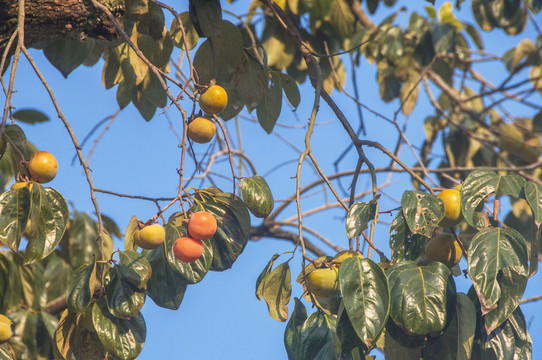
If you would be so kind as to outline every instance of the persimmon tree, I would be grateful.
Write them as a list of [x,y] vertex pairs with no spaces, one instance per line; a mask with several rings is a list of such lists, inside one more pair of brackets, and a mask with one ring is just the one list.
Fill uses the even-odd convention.
[[[160,307],[182,311],[183,295],[210,271],[228,271],[251,240],[276,238],[291,242],[291,250],[262,263],[255,286],[256,299],[265,300],[271,318],[285,323],[284,343],[289,359],[363,359],[381,350],[387,359],[530,359],[532,344],[520,305],[528,282],[538,271],[542,217],[542,96],[542,36],[540,25],[541,0],[477,0],[426,4],[420,13],[409,9],[410,3],[391,0],[262,0],[240,5],[241,1],[193,0],[188,6],[151,0],[76,0],[61,6],[56,2],[0,0],[0,54],[4,103],[1,126],[0,265],[0,312],[12,321],[13,336],[0,345],[1,359],[135,359],[145,344],[146,324],[140,310],[148,298]],[[118,114],[132,104],[148,123],[167,116],[178,139],[179,164],[170,164],[178,176],[178,190],[161,199],[97,188],[82,143],[29,48],[37,48],[65,78],[82,65],[102,68],[102,84],[117,101],[119,109],[92,130],[96,146]],[[44,113],[18,102],[16,75],[20,61],[28,61],[44,87],[66,132],[56,136],[69,137],[87,182],[94,215],[71,210],[62,194],[30,173],[29,160],[37,150],[23,126],[49,120]],[[243,146],[243,124],[256,121],[262,130],[250,137],[273,137],[298,151],[294,164],[276,158],[259,164]],[[177,239],[190,236],[187,225],[192,214],[205,210],[218,221],[213,237],[199,241],[196,260],[180,261],[173,248]],[[158,208],[152,219],[141,219],[134,213],[124,232],[115,224],[124,220],[102,214],[98,195],[151,203]],[[226,90],[227,106],[217,114],[205,114],[198,103],[202,93],[215,84]],[[156,249],[140,249],[135,238],[144,227],[160,222],[165,228],[165,241]],[[310,146],[312,137],[329,126],[344,133],[340,146],[317,149]],[[295,140],[285,140],[281,133],[292,125],[280,120],[299,110],[303,98],[308,119],[297,127]],[[326,221],[339,222],[346,232],[330,239],[312,218],[313,214],[335,214]],[[295,180],[269,184],[258,172],[288,166]],[[451,212],[437,193],[454,187],[459,192],[452,228],[446,218]],[[496,33],[519,40],[509,49],[484,47],[484,38]],[[192,141],[188,129],[194,118],[206,119],[205,141]],[[383,103],[367,103],[359,91],[369,83]],[[467,277],[472,285],[464,294],[456,288],[456,277]],[[292,270],[303,291],[294,295],[292,312]],[[321,115],[324,108],[337,120],[327,125]],[[375,70],[375,79],[359,76],[368,66]],[[291,194],[276,204],[272,191]],[[447,240],[432,243],[427,257],[425,247],[437,235]],[[462,20],[458,13],[472,13],[473,23]],[[410,116],[425,102],[422,118]],[[388,234],[386,241],[374,238],[377,233]],[[366,119],[380,123],[375,132]],[[114,236],[124,244],[115,247]],[[445,257],[434,256],[441,249]]]

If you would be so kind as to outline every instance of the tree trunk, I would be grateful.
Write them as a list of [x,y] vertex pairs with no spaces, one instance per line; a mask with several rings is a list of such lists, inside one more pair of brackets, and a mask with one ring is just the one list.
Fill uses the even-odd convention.
[[[88,37],[110,41],[117,40],[119,37],[113,25],[104,14],[95,9],[90,0],[25,0],[25,25],[24,32],[26,47],[39,46],[40,42],[58,38],[83,40]],[[17,27],[18,11],[18,0],[0,0],[0,59],[3,55],[6,46]],[[104,5],[118,18],[120,23],[125,10],[124,0],[97,0]],[[9,55],[13,53],[15,46],[10,47]]]

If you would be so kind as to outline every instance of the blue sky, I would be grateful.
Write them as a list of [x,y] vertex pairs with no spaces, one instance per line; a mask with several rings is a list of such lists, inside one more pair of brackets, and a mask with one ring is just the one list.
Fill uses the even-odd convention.
[[[179,311],[158,308],[149,297],[142,311],[147,323],[147,341],[139,360],[162,358],[206,360],[223,359],[285,359],[286,355],[282,341],[285,325],[269,318],[265,304],[254,297],[255,280],[273,254],[292,250],[292,244],[281,240],[263,239],[256,242],[251,241],[232,269],[221,273],[209,273],[201,283],[189,287]],[[146,123],[131,104],[122,111],[98,145],[90,161],[94,183],[97,187],[128,194],[144,195],[149,197],[170,196],[176,195],[178,178],[176,173],[180,160],[178,142],[171,130],[168,118],[180,133],[180,116],[173,107],[167,113]],[[76,210],[93,212],[88,189],[82,169],[77,163],[71,165],[75,152],[64,127],[56,115],[48,96],[26,60],[22,58],[19,65],[12,103],[16,108],[36,107],[50,116],[51,122],[34,126],[22,125],[28,139],[40,149],[53,153],[59,161],[61,171],[50,185],[60,191]],[[92,68],[79,67],[66,80],[46,60],[40,51],[32,50],[32,54],[53,89],[63,111],[81,142],[97,122],[116,111],[115,89],[106,91],[101,84],[102,61]],[[244,149],[250,155],[260,174],[265,174],[276,200],[285,199],[295,191],[295,169],[298,153],[275,135],[267,135],[255,122],[239,119]],[[333,162],[348,142],[348,138],[328,107],[322,102],[312,143],[315,156],[328,174],[333,172]],[[153,217],[157,210],[153,203],[97,194],[101,211],[115,219],[123,231],[132,215],[144,220]],[[358,71],[361,101],[391,118],[399,103],[384,104],[379,98],[373,66],[363,61]],[[348,247],[344,226],[344,212],[329,211],[308,217],[305,221],[340,246]],[[312,105],[313,90],[305,84],[300,87],[302,100],[296,116],[284,105],[278,123],[289,125],[305,125]],[[389,147],[394,147],[397,135],[393,127],[365,111],[365,123],[368,129],[368,139],[379,141]],[[407,136],[416,145],[421,145],[424,137],[422,120],[433,112],[424,97],[420,95],[421,100],[409,118]],[[508,37],[497,31],[486,35],[486,49],[498,53],[512,47],[524,37],[533,38],[534,29],[529,25],[528,31],[517,37]],[[542,321],[536,311],[540,302],[522,306],[533,339],[542,338]],[[277,132],[294,146],[303,150],[304,129],[278,127]],[[393,185],[385,190],[386,194],[397,199],[403,191],[413,188],[406,176],[392,175]],[[357,126],[357,116],[355,106],[335,90],[332,95],[349,119]],[[525,297],[538,295],[542,286],[542,277],[538,274],[529,281]],[[382,249],[388,249],[387,225],[377,228],[375,243]],[[301,201],[305,211],[326,201],[321,193]],[[388,160],[376,151],[367,150],[367,155],[376,166],[387,164]],[[315,179],[314,171],[305,163],[301,183],[306,184]],[[299,252],[291,263],[293,280],[300,271]],[[342,163],[343,170],[355,168],[355,159],[351,153]],[[213,169],[229,177],[230,171],[227,162],[222,162]],[[465,4],[459,18],[472,23],[469,7]],[[388,209],[398,206],[385,195],[380,209]],[[456,279],[458,290],[466,292],[469,284],[460,277]],[[496,77],[505,73],[502,66],[494,63],[492,71]],[[361,177],[357,189],[366,189],[369,184],[369,177]],[[542,352],[542,345],[534,341],[533,359]],[[208,148],[204,145],[195,145],[196,154],[201,157]],[[402,159],[412,165],[414,159],[405,148]],[[292,296],[301,296],[302,290],[294,281]],[[249,2],[237,1],[233,11],[241,10]],[[236,132],[234,120],[227,122],[228,131]],[[296,215],[292,206],[281,219]],[[388,14],[382,7],[375,18],[380,19]],[[420,0],[416,7],[420,13],[427,3]],[[82,149],[87,155],[95,137]],[[391,222],[392,218],[381,214],[381,221]],[[193,168],[193,161],[187,161],[188,174]],[[332,250],[316,240],[330,255]],[[230,191],[231,185],[223,183],[223,190]],[[352,93],[351,82],[347,79],[347,90]],[[385,176],[378,176],[381,183],[385,182]],[[116,246],[122,249],[122,243],[117,241]],[[285,165],[273,170],[281,162]],[[288,307],[293,311],[293,301]],[[260,221],[253,218],[253,225]],[[535,19],[542,20],[540,13]],[[232,9],[224,3],[224,8]]]

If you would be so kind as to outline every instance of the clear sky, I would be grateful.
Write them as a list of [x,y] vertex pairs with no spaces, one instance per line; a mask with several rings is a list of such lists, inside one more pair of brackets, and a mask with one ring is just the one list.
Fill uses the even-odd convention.
[[[226,359],[286,359],[283,343],[284,323],[279,323],[268,316],[266,304],[257,300],[254,294],[256,279],[273,254],[292,250],[292,244],[282,240],[264,239],[250,243],[231,269],[221,273],[209,273],[201,283],[189,287],[179,310],[174,311],[158,308],[149,297],[142,311],[147,323],[147,341],[139,359],[186,359],[203,360]],[[89,162],[96,187],[123,193],[155,197],[176,195],[178,178],[176,174],[180,161],[178,142],[170,127],[170,121],[179,133],[181,117],[173,107],[164,115],[156,115],[149,123],[143,120],[133,105],[129,105],[116,119],[98,144]],[[28,138],[41,150],[49,151],[57,157],[60,167],[57,177],[50,185],[60,191],[74,209],[91,213],[93,209],[83,172],[77,161],[72,164],[74,148],[47,95],[26,60],[22,58],[19,65],[12,105],[18,108],[37,108],[49,115],[51,122],[33,126],[21,124]],[[98,122],[117,110],[116,89],[104,90],[101,81],[103,60],[91,68],[79,67],[66,80],[46,60],[40,51],[32,50],[32,54],[53,89],[63,111],[81,141]],[[298,153],[294,148],[303,149],[304,129],[277,126],[277,132],[287,143],[274,134],[268,136],[258,125],[246,119],[239,119],[243,148],[251,157],[259,173],[265,176],[277,200],[285,199],[295,192],[295,169]],[[334,172],[333,162],[348,143],[348,138],[328,107],[322,102],[312,143],[315,155],[327,174]],[[98,194],[101,212],[114,218],[123,231],[132,215],[146,221],[157,213],[153,203]],[[363,60],[358,71],[361,101],[391,118],[399,103],[385,104],[379,99],[374,67]],[[344,213],[340,211],[326,211],[306,218],[306,223],[340,246],[348,247],[344,226]],[[312,106],[313,90],[306,83],[300,87],[302,98],[301,105],[295,114],[284,105],[278,124],[302,126],[306,124]],[[394,147],[397,135],[394,129],[375,116],[364,112],[369,139],[379,141],[389,147]],[[407,134],[412,143],[419,146],[423,140],[423,119],[434,112],[421,94],[420,101],[409,119]],[[526,37],[534,38],[531,24],[519,37],[509,37],[498,31],[486,35],[486,49],[499,54]],[[534,343],[533,358],[542,353],[542,345],[534,339],[542,339],[542,320],[537,312],[541,302],[522,306]],[[390,186],[385,190],[380,209],[391,209],[398,205],[391,197],[397,199],[404,190],[412,189],[411,182],[405,176],[393,175]],[[335,90],[332,95],[356,128],[358,119],[355,106]],[[538,274],[529,281],[525,297],[541,294],[542,277]],[[387,226],[380,226],[375,234],[376,244],[382,249],[388,249]],[[322,204],[325,200],[321,193],[303,200],[302,207],[306,210]],[[376,166],[383,166],[389,161],[375,151],[367,150],[367,155]],[[314,173],[305,162],[302,183],[307,184],[315,179]],[[342,171],[355,168],[355,159],[350,153],[341,164]],[[222,162],[212,169],[227,176],[231,175],[227,162]],[[293,280],[300,271],[299,252],[291,263]],[[466,1],[458,18],[473,23]],[[294,282],[289,310],[293,311],[293,296],[300,297],[303,290]],[[467,292],[469,283],[459,277],[455,279],[459,291]],[[207,146],[196,144],[194,148],[199,158],[207,151]],[[357,189],[368,189],[369,177],[361,177]],[[408,164],[414,164],[414,159],[405,148],[402,159]],[[101,128],[82,149],[87,155]],[[231,185],[215,176],[223,190],[231,192]],[[237,1],[233,11],[241,11],[249,2]],[[377,12],[377,20],[387,16],[390,10],[382,8]],[[504,73],[503,66],[494,64],[496,78]],[[280,219],[285,219],[296,214],[291,206]],[[335,252],[316,240],[316,244],[330,254]],[[234,120],[227,123],[229,131],[236,132]],[[420,13],[427,3],[420,0],[416,7]],[[393,218],[381,214],[381,221],[388,224]],[[187,161],[187,173],[192,173],[193,161]],[[349,74],[346,89],[353,93]],[[175,10],[186,11],[184,3]],[[116,241],[115,246],[122,249],[122,242]],[[380,176],[379,180],[382,184],[387,178]],[[253,224],[259,224],[260,220],[253,218]],[[232,9],[223,1],[224,9]],[[540,13],[536,18],[541,23]],[[466,267],[464,259],[460,265]]]

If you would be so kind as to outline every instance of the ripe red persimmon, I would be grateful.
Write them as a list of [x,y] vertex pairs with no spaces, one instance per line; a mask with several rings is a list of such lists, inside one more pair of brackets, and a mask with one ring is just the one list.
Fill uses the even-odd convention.
[[204,248],[202,243],[200,240],[189,237],[180,237],[174,242],[173,247],[173,251],[176,258],[184,262],[192,262],[200,258],[203,253]]
[[213,214],[206,211],[199,211],[192,214],[189,221],[188,226],[188,232],[190,236],[196,239],[201,240],[206,240],[212,237],[215,233],[217,229],[217,223],[216,219]]

